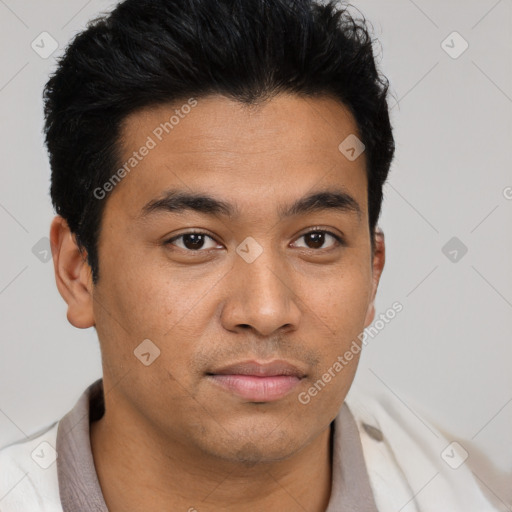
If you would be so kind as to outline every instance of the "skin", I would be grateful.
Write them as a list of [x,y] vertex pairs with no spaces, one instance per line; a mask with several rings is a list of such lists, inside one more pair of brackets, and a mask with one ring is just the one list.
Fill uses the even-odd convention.
[[[364,153],[350,162],[337,148],[349,134],[358,134],[353,116],[335,99],[282,95],[251,109],[219,95],[198,99],[198,105],[119,183],[107,199],[99,239],[99,282],[93,286],[90,269],[64,219],[58,216],[52,221],[51,238],[57,286],[68,305],[67,317],[71,324],[80,328],[96,327],[102,352],[106,414],[91,425],[91,448],[105,500],[110,512],[144,510],[324,511],[331,492],[330,424],[336,416],[354,379],[359,354],[306,405],[297,400],[300,393],[308,390],[348,348],[375,316],[374,301],[385,258],[384,238],[381,231],[375,232],[375,250],[371,252]],[[260,403],[244,399],[217,386],[206,375],[209,370],[240,361],[269,361],[277,359],[287,360],[307,374],[293,391],[277,401]],[[207,194],[239,207],[239,216],[212,215],[188,210],[181,212],[160,211],[141,218],[142,207],[171,188]],[[142,146],[155,127],[169,118],[180,105],[172,104],[137,111],[126,119],[122,133],[123,162]],[[325,209],[280,219],[279,209],[314,191],[343,189],[359,204],[360,212]],[[250,235],[264,250],[251,264],[240,257],[235,248]],[[151,339],[161,354],[147,367],[133,353],[144,339]],[[196,248],[187,237],[165,242],[192,230],[205,232],[204,245]],[[344,246],[327,234],[320,243],[305,234],[322,228],[344,238]]]

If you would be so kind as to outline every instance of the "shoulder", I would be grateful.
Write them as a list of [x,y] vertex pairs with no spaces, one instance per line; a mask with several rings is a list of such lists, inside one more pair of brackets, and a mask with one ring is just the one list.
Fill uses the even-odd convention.
[[60,500],[56,459],[57,458],[56,447],[57,430],[59,422],[54,423],[37,432],[28,438],[0,449],[0,511],[5,512],[63,512]]
[[354,417],[358,428],[368,473],[379,511],[398,510],[405,512],[435,510],[449,510],[453,512],[491,512],[497,510],[487,500],[478,486],[467,463],[467,452],[459,445],[452,443],[415,411],[402,403],[395,397],[384,394],[375,396],[354,388],[347,397],[346,402]]

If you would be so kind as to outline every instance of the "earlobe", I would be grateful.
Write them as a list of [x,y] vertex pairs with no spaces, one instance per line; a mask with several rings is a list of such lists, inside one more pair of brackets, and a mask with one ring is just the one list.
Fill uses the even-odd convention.
[[93,309],[92,288],[92,273],[85,256],[80,250],[76,242],[75,236],[71,232],[65,219],[58,215],[52,221],[50,232],[50,237],[57,288],[68,306],[67,319],[72,325],[78,328],[87,328],[95,325]]
[[374,235],[374,249],[372,259],[372,286],[370,302],[365,320],[365,327],[369,326],[373,321],[375,317],[375,298],[382,273],[385,263],[385,243],[384,232],[378,227],[376,227]]
[[364,326],[365,328],[369,326],[373,321],[375,317],[375,310],[374,301],[372,301],[367,310],[367,313],[365,319]]

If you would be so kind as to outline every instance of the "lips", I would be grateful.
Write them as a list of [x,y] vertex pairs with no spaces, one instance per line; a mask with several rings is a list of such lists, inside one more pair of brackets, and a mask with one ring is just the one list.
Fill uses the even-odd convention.
[[234,364],[208,372],[207,376],[213,384],[218,385],[226,391],[251,402],[267,402],[279,400],[289,394],[299,383],[305,377],[305,373],[295,366],[285,361],[276,360],[271,362],[261,363],[254,361],[247,361]]

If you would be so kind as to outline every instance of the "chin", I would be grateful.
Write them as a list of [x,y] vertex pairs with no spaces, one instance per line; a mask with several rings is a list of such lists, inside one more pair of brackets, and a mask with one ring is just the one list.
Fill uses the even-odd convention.
[[[223,429],[222,434],[212,438],[217,440],[215,446],[210,445],[206,449],[214,456],[230,462],[241,463],[249,467],[259,463],[270,463],[284,460],[292,456],[307,444],[311,435],[305,432],[292,432],[283,426],[277,428],[268,424],[258,425],[253,424],[244,429],[239,426],[238,430],[228,429]],[[230,432],[237,432],[231,436]]]
[[294,446],[290,442],[285,446],[275,442],[271,444],[266,441],[257,442],[249,441],[241,444],[237,443],[232,443],[230,453],[224,453],[223,458],[228,459],[232,462],[241,464],[247,467],[251,467],[257,464],[268,464],[285,460],[294,455],[302,446]]

